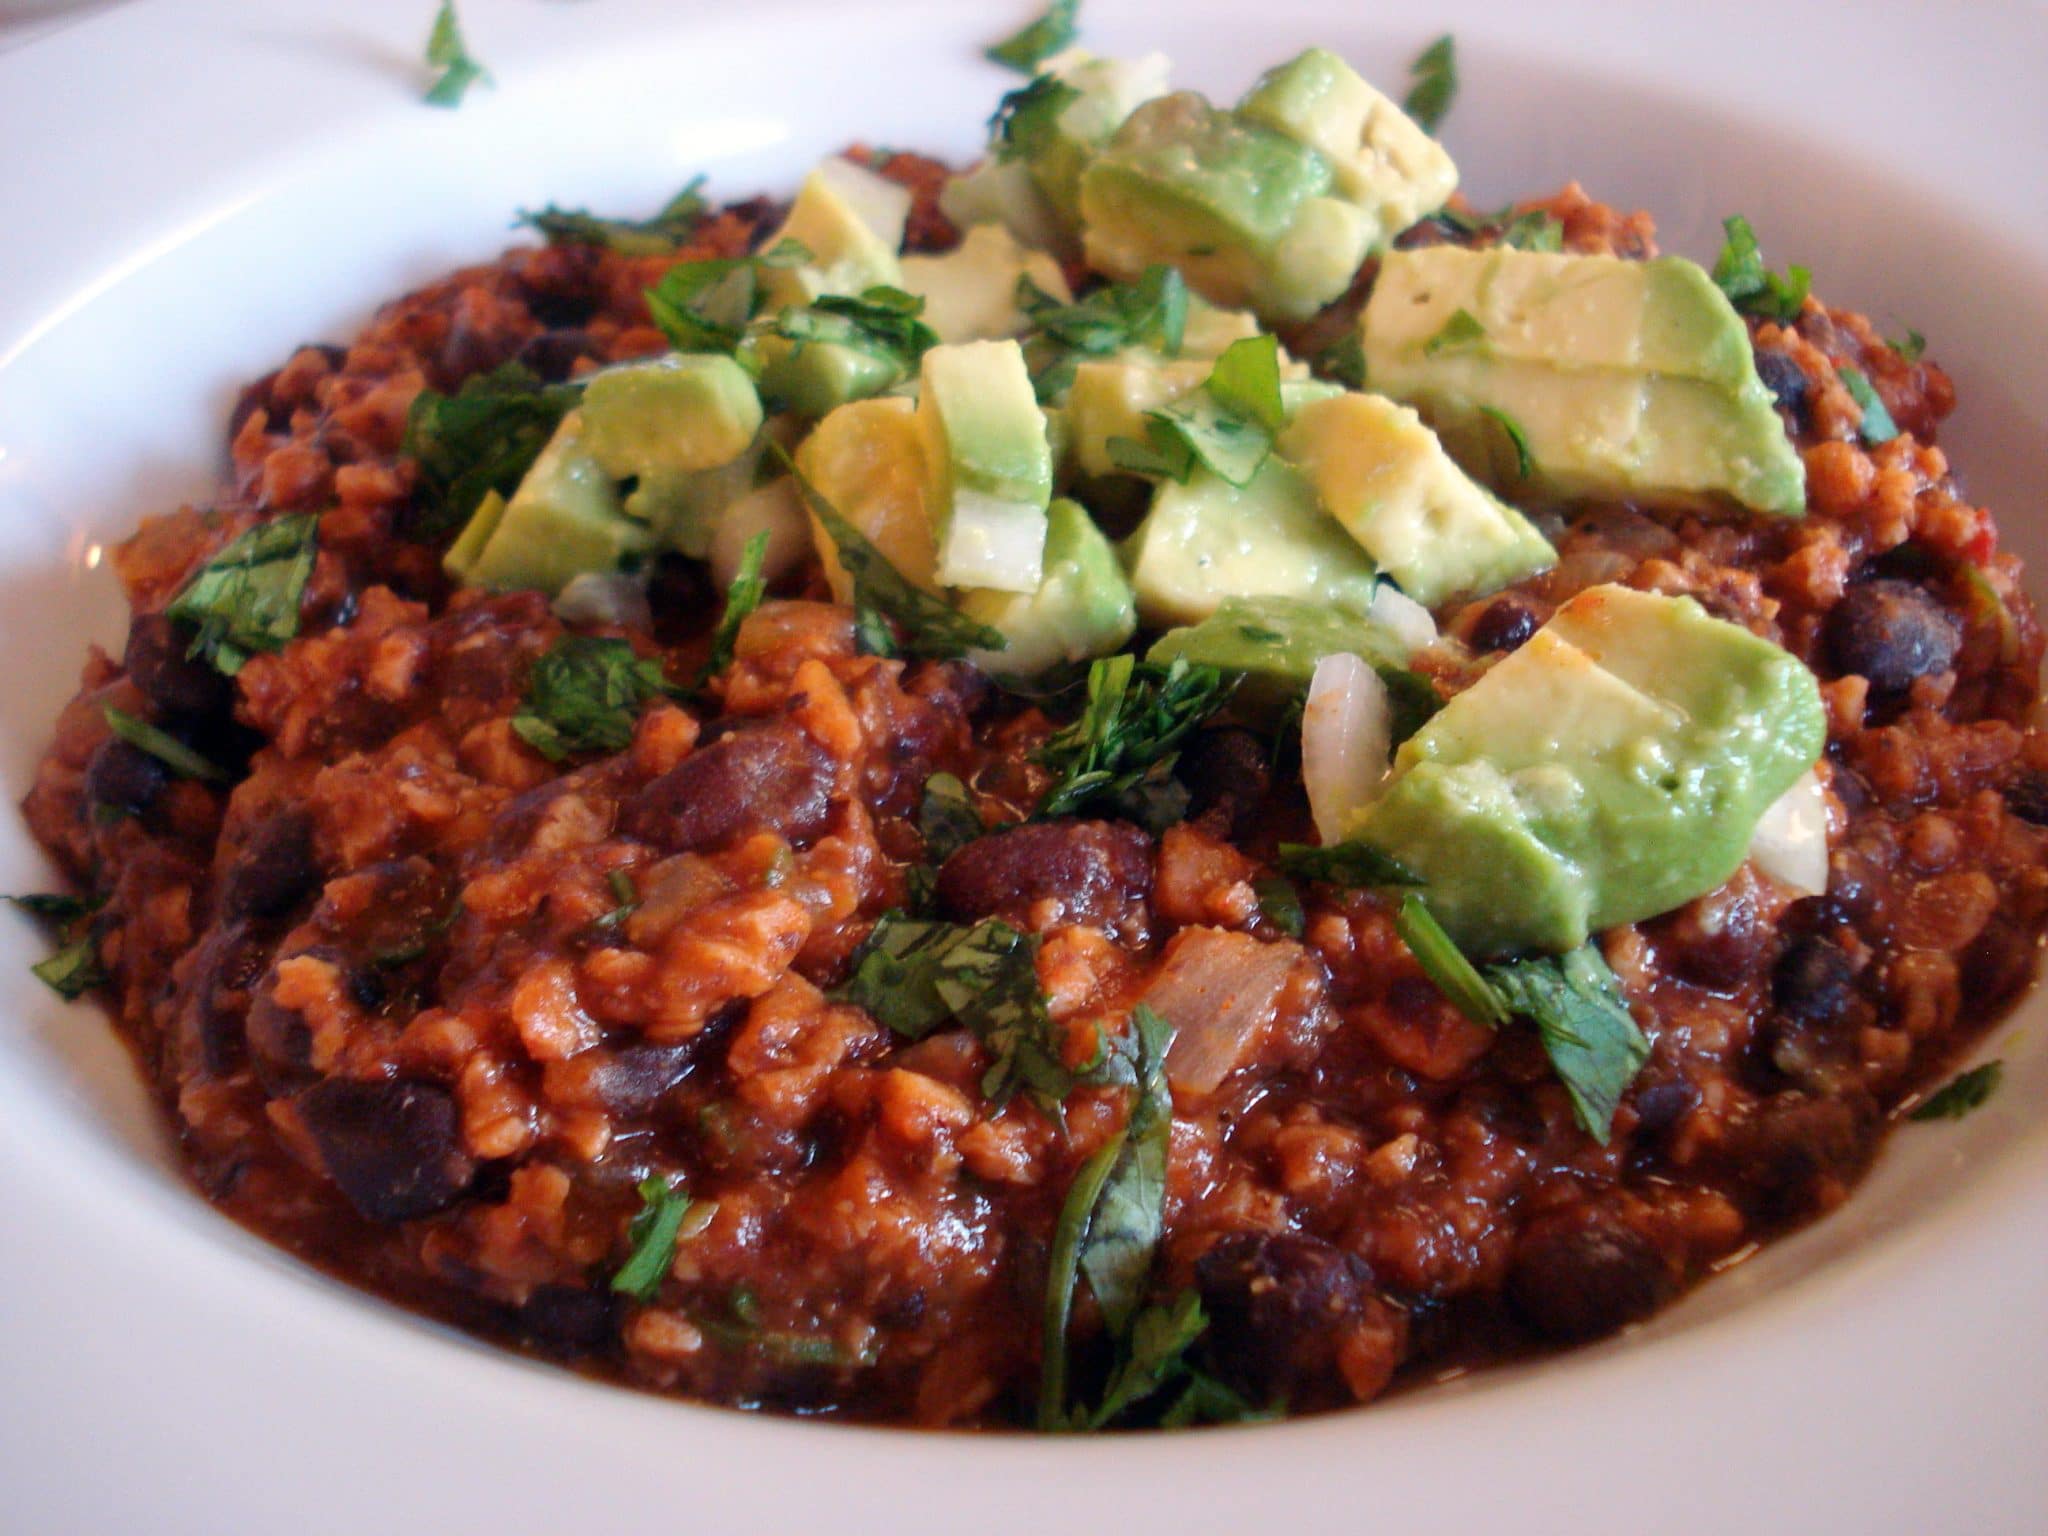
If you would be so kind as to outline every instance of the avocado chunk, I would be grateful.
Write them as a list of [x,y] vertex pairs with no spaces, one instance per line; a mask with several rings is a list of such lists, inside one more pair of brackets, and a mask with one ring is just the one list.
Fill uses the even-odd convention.
[[1008,642],[1003,651],[971,651],[967,659],[995,677],[1028,679],[1062,663],[1077,662],[1116,651],[1129,640],[1137,625],[1132,590],[1112,546],[1079,504],[1060,497],[1048,506],[1042,582],[1034,593],[1022,594],[981,589],[961,592],[957,605],[964,614],[1001,632]]
[[1120,472],[1109,454],[1107,443],[1116,437],[1143,441],[1147,432],[1145,416],[1199,390],[1213,369],[1207,358],[1156,362],[1127,357],[1078,363],[1065,403],[1068,459],[1082,475],[1097,476]]
[[1231,702],[1232,714],[1261,726],[1272,726],[1307,689],[1317,664],[1325,656],[1349,652],[1370,664],[1409,707],[1412,725],[1434,708],[1435,693],[1428,683],[1406,667],[1407,651],[1396,638],[1361,614],[1299,597],[1229,598],[1199,624],[1167,630],[1147,652],[1147,661],[1164,664],[1178,658],[1241,675],[1241,680]]
[[[923,590],[937,592],[936,553],[927,502],[927,475],[924,444],[913,403],[905,397],[887,397],[848,404],[828,414],[806,438],[796,452],[796,464],[821,497],[875,545],[906,579]],[[835,543],[813,518],[813,539],[825,576],[837,602],[852,602],[852,583],[839,562]]]
[[901,383],[906,374],[894,360],[867,349],[837,342],[810,340],[800,344],[769,333],[753,339],[747,344],[760,367],[760,392],[774,407],[814,421],[842,405],[877,395]]
[[1035,183],[1068,230],[1080,224],[1080,183],[1086,166],[1137,107],[1165,93],[1171,64],[1163,54],[1155,53],[1128,60],[1095,56],[1081,49],[1071,49],[1045,61],[1042,70],[1076,93],[1041,134],[1035,135],[1024,158]]
[[1825,743],[1825,718],[1815,678],[1795,657],[1738,626],[1711,618],[1696,602],[1607,585],[1572,598],[1538,634],[1451,701],[1397,752],[1389,785],[1348,834],[1389,854],[1423,878],[1432,911],[1460,944],[1476,953],[1573,949],[1596,931],[1670,910],[1724,882],[1742,862],[1759,817],[1818,757]]
[[765,248],[770,249],[784,240],[794,240],[808,252],[808,261],[795,268],[765,268],[760,274],[764,297],[771,308],[807,303],[823,294],[856,294],[876,285],[900,286],[899,253],[911,204],[910,191],[851,161],[835,157],[822,161],[802,182],[785,222]]
[[1342,59],[1325,49],[1312,48],[1264,75],[1238,105],[1238,117],[1276,130],[1320,153],[1331,165],[1339,193],[1366,213],[1372,226],[1371,250],[1384,249],[1394,237],[1424,216],[1442,207],[1458,183],[1458,172],[1448,153],[1396,105],[1366,82]]
[[732,358],[713,354],[672,354],[646,362],[628,364],[592,374],[586,386],[581,410],[583,446],[613,479],[690,474],[727,465],[742,456],[754,442],[763,422],[763,408],[753,381]]
[[1290,597],[1366,612],[1377,580],[1375,564],[1341,526],[1321,509],[1311,483],[1292,467],[1270,456],[1246,485],[1238,488],[1198,465],[1185,483],[1162,481],[1145,519],[1127,543],[1126,554],[1141,618],[1154,628],[1198,624],[1232,597]]
[[[1375,390],[1420,408],[1460,463],[1498,488],[1562,499],[1621,499],[1686,509],[1733,503],[1760,513],[1798,517],[1805,506],[1804,468],[1757,373],[1746,325],[1704,271],[1679,257],[1636,262],[1612,257],[1443,246],[1387,253],[1361,323],[1368,376]],[[1530,463],[1526,479],[1516,453],[1502,453],[1505,422],[1518,429]]]
[[1039,189],[1027,165],[1017,160],[1002,160],[991,156],[962,174],[949,178],[940,192],[939,208],[955,226],[967,231],[984,224],[999,225],[1026,247],[1066,256],[1078,253],[1078,240]]
[[649,553],[655,542],[650,530],[622,512],[613,477],[585,445],[583,410],[569,412],[508,501],[487,497],[444,558],[444,568],[461,584],[505,590],[534,589],[552,596],[577,575],[618,570],[628,559]]
[[1000,224],[981,224],[967,230],[959,246],[943,255],[907,255],[901,262],[903,288],[926,300],[922,318],[944,344],[1011,337],[1025,328],[1025,318],[1016,301],[1020,278],[1027,277],[1041,290],[1065,304],[1071,296],[1058,263],[1050,255],[1024,247]]
[[1034,593],[1041,582],[1047,506],[1052,490],[1052,459],[1046,420],[1038,405],[1021,348],[1016,341],[981,341],[929,349],[922,360],[918,421],[924,437],[932,523],[937,543],[936,580],[945,585]]
[[1279,438],[1278,451],[1312,480],[1324,506],[1408,595],[1429,607],[1460,591],[1482,594],[1555,564],[1555,553],[1545,538],[1521,515],[1467,476],[1413,410],[1372,394],[1344,393],[1303,404]]
[[1343,293],[1369,250],[1373,226],[1360,208],[1331,195],[1333,175],[1329,162],[1315,150],[1275,130],[1214,107],[1197,93],[1179,92],[1149,100],[1135,110],[1083,172],[1079,197],[1089,264],[1114,278],[1130,282],[1155,262],[1175,266],[1197,292],[1220,306],[1251,309],[1267,321],[1305,319]]

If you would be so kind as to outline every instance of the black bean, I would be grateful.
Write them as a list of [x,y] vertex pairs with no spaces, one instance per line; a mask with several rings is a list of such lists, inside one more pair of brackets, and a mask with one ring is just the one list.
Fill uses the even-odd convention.
[[1270,754],[1266,743],[1252,732],[1234,727],[1218,727],[1201,731],[1182,754],[1175,772],[1191,794],[1190,813],[1196,817],[1214,810],[1225,824],[1223,831],[1230,837],[1246,836],[1268,797],[1271,777]]
[[653,1109],[687,1075],[710,1030],[706,1029],[685,1041],[669,1043],[643,1042],[608,1050],[594,1071],[594,1086],[608,1109],[616,1115],[641,1116]]
[[1820,935],[1805,935],[1791,942],[1780,957],[1772,976],[1772,1001],[1782,1015],[1806,1025],[1832,1025],[1844,1016],[1855,999],[1853,963],[1839,945]]
[[2008,807],[2014,815],[2036,826],[2048,826],[2048,772],[2028,767],[2020,769],[2004,788],[2003,793]]
[[794,841],[807,841],[822,832],[829,821],[833,775],[831,762],[800,728],[785,720],[738,728],[707,746],[701,745],[673,768],[644,787],[623,804],[619,826],[626,834],[674,851],[698,851],[725,846],[755,832],[772,831]]
[[1774,1221],[1800,1217],[1831,1203],[1864,1172],[1873,1153],[1880,1124],[1873,1105],[1861,1096],[1814,1097],[1796,1088],[1759,1101],[1728,1135],[1723,1151],[1761,1216]]
[[1534,635],[1540,626],[1540,620],[1528,601],[1514,594],[1504,594],[1488,604],[1472,627],[1469,643],[1476,649],[1489,652],[1513,652]]
[[1903,692],[1916,678],[1948,670],[1962,642],[1958,622],[1924,589],[1906,581],[1879,579],[1851,587],[1826,618],[1825,636],[1831,658],[1841,673],[1863,675],[1879,695]]
[[1773,931],[1758,916],[1755,887],[1748,880],[1733,880],[1646,926],[1657,946],[1658,955],[1671,972],[1685,980],[1721,993],[1732,993],[1746,983],[1773,942]]
[[543,1284],[536,1286],[525,1304],[517,1310],[520,1329],[541,1347],[557,1355],[574,1356],[608,1353],[617,1343],[621,1298],[608,1291],[586,1286]]
[[84,787],[88,799],[95,805],[126,814],[139,814],[158,801],[172,778],[166,765],[153,755],[119,738],[109,738],[93,752],[85,772]]
[[286,912],[320,886],[323,876],[314,854],[312,817],[302,808],[287,808],[257,825],[243,841],[235,860],[229,867],[222,883],[221,910],[228,917],[274,917]]
[[1234,1387],[1259,1403],[1286,1397],[1297,1408],[1344,1398],[1337,1351],[1347,1336],[1362,1328],[1386,1333],[1390,1360],[1401,1352],[1406,1317],[1375,1295],[1370,1268],[1354,1254],[1300,1232],[1246,1232],[1227,1235],[1198,1259],[1193,1276],[1212,1326],[1206,1343],[1213,1368]]
[[1139,829],[1126,823],[1063,820],[1029,824],[969,841],[943,863],[937,881],[938,901],[949,916],[968,921],[1000,915],[1020,927],[1033,927],[1033,909],[1050,900],[1059,906],[1055,921],[1111,928],[1139,911],[1151,887],[1153,868],[1151,839]]
[[1654,1312],[1672,1291],[1671,1278],[1661,1253],[1648,1237],[1625,1222],[1619,1213],[1588,1203],[1539,1214],[1518,1234],[1508,1270],[1506,1295],[1523,1322],[1548,1339],[1577,1342],[1605,1336]]
[[1800,366],[1787,353],[1769,348],[1758,348],[1755,354],[1756,371],[1760,379],[1773,396],[1777,407],[1788,414],[1796,430],[1804,430],[1809,381]]
[[549,382],[560,382],[568,378],[575,363],[581,358],[598,356],[597,347],[589,332],[581,327],[570,326],[549,329],[528,339],[519,350],[516,360]]
[[264,944],[242,924],[230,924],[209,929],[195,951],[193,964],[180,990],[172,1039],[181,1082],[225,1075],[241,1065],[246,1055],[245,1023],[250,989],[268,961]]
[[394,1222],[420,1218],[445,1209],[459,1198],[474,1177],[475,1165],[460,1144],[459,1118],[452,1096],[443,1087],[419,1081],[328,1078],[300,1092],[290,1101],[317,1148],[327,1172],[352,1206],[369,1221]]
[[189,655],[193,630],[160,613],[138,614],[131,625],[123,662],[132,682],[165,715],[203,717],[226,713],[233,701],[233,683],[203,659]]

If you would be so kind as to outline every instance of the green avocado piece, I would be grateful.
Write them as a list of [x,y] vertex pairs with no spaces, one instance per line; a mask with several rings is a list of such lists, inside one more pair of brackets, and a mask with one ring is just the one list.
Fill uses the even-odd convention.
[[1236,108],[1238,117],[1276,130],[1322,154],[1331,165],[1340,194],[1366,212],[1372,223],[1372,250],[1382,249],[1421,217],[1442,207],[1458,183],[1458,173],[1449,155],[1396,105],[1361,78],[1343,59],[1323,48],[1312,48],[1264,75]]
[[1179,91],[1139,105],[1083,173],[1079,199],[1089,264],[1113,278],[1130,282],[1156,262],[1175,266],[1198,293],[1226,308],[1250,308],[1266,320],[1304,320],[1345,291],[1373,239],[1371,222],[1357,206],[1330,195],[1333,171],[1324,156],[1280,132],[1213,107],[1197,93]]
[[1049,131],[1037,137],[1024,160],[1036,185],[1068,228],[1078,227],[1080,182],[1086,166],[1139,105],[1164,93],[1170,68],[1166,56],[1157,53],[1130,60],[1094,56],[1076,48],[1047,61],[1042,68],[1076,93],[1053,121]]
[[1760,816],[1818,757],[1825,743],[1825,717],[1814,676],[1795,657],[1740,627],[1712,618],[1696,602],[1603,585],[1579,594],[1532,639],[1452,700],[1396,753],[1391,781],[1348,833],[1397,859],[1424,879],[1432,911],[1462,946],[1478,954],[1575,948],[1593,932],[1670,910],[1724,882],[1741,864]]
[[[1461,463],[1499,489],[1560,499],[1620,499],[1685,509],[1731,503],[1770,515],[1799,516],[1805,509],[1805,468],[1757,374],[1746,325],[1704,271],[1679,257],[1635,261],[1603,256],[1444,247],[1387,253],[1361,323],[1368,378],[1376,391],[1419,407]],[[1502,451],[1507,422],[1519,433],[1528,457]]]
[[1380,673],[1415,718],[1434,710],[1435,694],[1428,682],[1407,668],[1407,649],[1377,623],[1344,608],[1302,598],[1265,596],[1227,599],[1201,623],[1167,630],[1149,649],[1146,660],[1163,664],[1179,658],[1242,675],[1231,703],[1232,714],[1266,728],[1273,724],[1305,693],[1318,662],[1325,656],[1347,652],[1360,657]]
[[809,341],[799,344],[773,334],[756,337],[749,344],[760,365],[760,393],[777,407],[815,422],[841,405],[879,395],[902,381],[904,374],[894,361],[862,348],[835,342]]
[[760,273],[763,296],[769,309],[806,304],[825,294],[853,295],[875,285],[900,286],[899,254],[912,200],[909,190],[856,163],[835,156],[820,162],[801,184],[784,223],[763,249],[791,240],[802,246],[810,258],[800,267],[768,267]]
[[1125,552],[1142,620],[1156,628],[1200,623],[1230,598],[1275,596],[1305,599],[1365,613],[1378,578],[1375,564],[1340,525],[1323,511],[1307,478],[1277,458],[1269,458],[1245,486],[1237,488],[1198,465],[1185,483],[1160,482],[1145,520],[1131,536]]
[[1065,404],[1068,459],[1079,473],[1095,477],[1119,472],[1106,447],[1112,438],[1146,439],[1146,413],[1160,409],[1200,389],[1214,367],[1208,359],[1190,358],[1168,361],[1127,357],[1083,362],[1076,366]]
[[1007,339],[933,347],[923,355],[917,421],[925,443],[938,556],[937,577],[942,584],[1030,593],[1040,585],[1053,464],[1046,419],[1038,404],[1020,346]]
[[622,512],[613,477],[586,448],[582,435],[583,412],[569,413],[510,498],[499,507],[488,497],[444,557],[444,565],[461,584],[505,590],[532,589],[553,595],[579,574],[616,571],[630,558],[647,554],[655,544],[650,530]]
[[626,515],[648,525],[658,547],[698,560],[707,557],[716,527],[727,506],[754,489],[767,439],[765,431],[746,451],[727,464],[712,469],[679,473],[667,472],[640,476],[622,502]]
[[1280,437],[1277,450],[1312,480],[1324,506],[1411,598],[1432,607],[1457,592],[1484,594],[1556,563],[1550,543],[1520,513],[1471,480],[1412,409],[1375,395],[1342,392],[1302,405]]
[[1065,304],[1071,296],[1061,269],[1053,257],[1022,245],[1001,224],[981,224],[967,230],[957,248],[938,255],[910,255],[901,260],[903,289],[926,300],[922,318],[943,344],[1011,337],[1025,328],[1025,318],[1016,301],[1020,278],[1028,276],[1039,289]]
[[966,615],[1001,632],[1009,643],[1001,651],[972,651],[967,658],[993,677],[1030,679],[1057,665],[1109,654],[1124,646],[1136,629],[1133,593],[1113,547],[1078,503],[1060,497],[1048,508],[1042,579],[1035,593],[1025,594],[979,589],[962,592],[957,605]]
[[711,354],[674,354],[604,370],[591,376],[583,393],[581,439],[585,451],[615,480],[696,473],[732,463],[754,443],[763,421],[762,403],[752,379],[732,358]]

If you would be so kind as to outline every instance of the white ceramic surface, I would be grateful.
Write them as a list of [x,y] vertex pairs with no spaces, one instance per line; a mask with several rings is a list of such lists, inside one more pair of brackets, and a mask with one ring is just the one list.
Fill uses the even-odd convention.
[[[2048,1531],[2048,1133],[2048,1008],[2033,1005],[1995,1037],[2009,1079],[1989,1108],[1961,1125],[1905,1129],[1849,1209],[1717,1281],[1644,1330],[1574,1356],[1467,1379],[1355,1413],[1270,1429],[1088,1441],[924,1436],[754,1419],[604,1388],[496,1353],[350,1293],[239,1232],[185,1190],[123,1055],[89,1007],[61,1007],[26,975],[38,938],[8,919],[0,931],[0,1528],[25,1532],[714,1531],[1378,1530],[1611,1532]],[[344,336],[379,298],[500,244],[511,209],[552,199],[650,207],[700,168],[720,194],[787,187],[808,160],[854,137],[966,154],[1005,79],[975,56],[1030,4],[466,0],[468,32],[499,83],[450,115],[416,102],[429,0],[150,0],[88,19],[0,58],[0,648],[0,777],[19,795],[89,639],[118,642],[120,605],[97,551],[146,512],[206,493],[232,392],[304,340]],[[1965,401],[1945,442],[2020,550],[2048,560],[2048,202],[2037,179],[2048,156],[2048,26],[2035,6],[1958,5],[1271,0],[1087,0],[1088,40],[1105,52],[1165,47],[1188,82],[1226,93],[1309,40],[1337,45],[1384,83],[1444,27],[1458,32],[1466,82],[1446,134],[1480,203],[1578,178],[1606,200],[1655,211],[1669,248],[1710,257],[1721,212],[1747,211],[1774,260],[1810,263],[1825,294],[1926,333]],[[43,884],[42,862],[14,818],[0,819],[0,889]]]

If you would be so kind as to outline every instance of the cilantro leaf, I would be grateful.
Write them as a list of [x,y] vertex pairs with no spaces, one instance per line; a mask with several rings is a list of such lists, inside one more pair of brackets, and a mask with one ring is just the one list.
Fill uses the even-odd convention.
[[1487,343],[1487,333],[1482,323],[1467,309],[1459,307],[1450,317],[1439,331],[1424,343],[1423,351],[1426,356],[1435,356],[1445,351],[1467,350],[1483,346]]
[[567,209],[551,204],[538,211],[521,210],[515,223],[532,227],[551,245],[586,245],[604,248],[629,257],[670,255],[693,237],[708,210],[702,194],[703,176],[694,178],[649,219],[635,220],[597,216],[582,208]]
[[1106,285],[1071,303],[1063,303],[1041,290],[1026,274],[1018,279],[1015,301],[1032,329],[1027,348],[1035,389],[1041,402],[1055,397],[1071,383],[1077,360],[1107,356],[1130,347],[1151,347],[1167,357],[1177,356],[1183,342],[1189,302],[1188,288],[1176,269],[1154,264],[1132,283]]
[[1837,370],[1839,378],[1858,406],[1861,412],[1859,435],[1867,446],[1878,446],[1899,436],[1900,430],[1881,398],[1864,373],[1854,366],[1842,365]]
[[1490,1028],[1498,1028],[1509,1020],[1505,999],[1478,972],[1429,911],[1422,897],[1411,891],[1403,897],[1394,919],[1396,931],[1429,978],[1454,1006],[1469,1019]]
[[1494,421],[1502,430],[1514,455],[1517,480],[1528,480],[1534,471],[1534,460],[1524,429],[1512,416],[1495,406],[1483,405],[1479,407],[1480,414]]
[[2003,1061],[1994,1059],[1963,1072],[1932,1094],[1908,1114],[1907,1119],[1916,1122],[1960,1119],[1983,1105],[1999,1087],[2003,1074]]
[[1894,351],[1907,363],[1917,363],[1924,357],[1926,348],[1926,339],[1923,334],[1914,329],[1909,329],[1903,338],[1890,343]]
[[1619,1100],[1648,1057],[1649,1046],[1632,1018],[1619,984],[1596,946],[1590,943],[1560,956],[1546,956],[1488,965],[1483,974],[1510,1012],[1535,1024],[1554,1068],[1569,1092],[1579,1125],[1605,1146]]
[[1261,915],[1290,938],[1301,938],[1305,930],[1305,912],[1298,892],[1290,880],[1277,876],[1266,876],[1255,880],[1252,887]]
[[98,910],[103,904],[104,898],[86,898],[64,893],[32,893],[21,895],[0,895],[3,900],[32,915],[60,923],[69,923]]
[[1269,334],[1234,341],[1222,354],[1198,393],[1146,415],[1147,441],[1113,437],[1106,445],[1112,462],[1124,470],[1185,481],[1197,460],[1233,486],[1248,483],[1270,454],[1284,418],[1280,392],[1277,339]]
[[1129,1062],[1134,1080],[1134,1095],[1118,1154],[1098,1196],[1080,1252],[1079,1265],[1112,1333],[1123,1334],[1137,1311],[1163,1227],[1165,1185],[1171,1132],[1172,1100],[1165,1073],[1165,1057],[1174,1033],[1172,1026],[1146,1005],[1140,1003],[1133,1012],[1128,1040]]
[[1354,888],[1421,885],[1419,878],[1399,862],[1371,846],[1355,841],[1345,841],[1322,846],[1287,843],[1279,844],[1277,862],[1282,871],[1297,878]]
[[1035,158],[1053,143],[1060,117],[1080,96],[1079,90],[1049,74],[1039,74],[1026,85],[1004,95],[989,122],[990,145],[998,162]]
[[1000,631],[978,623],[911,583],[864,534],[845,518],[817,490],[779,443],[769,446],[793,478],[806,505],[833,542],[842,567],[853,582],[858,637],[869,654],[893,655],[900,648],[887,620],[904,630],[900,649],[910,655],[935,659],[957,658],[972,649],[1003,650],[1008,642]]
[[449,108],[459,106],[471,85],[492,83],[490,74],[469,52],[462,33],[453,0],[441,0],[425,50],[425,60],[429,67],[441,72],[427,90],[424,100],[431,105]]
[[643,1206],[628,1225],[629,1257],[610,1280],[611,1291],[645,1302],[653,1301],[670,1269],[681,1224],[692,1203],[686,1192],[658,1175],[641,1180],[637,1190]]
[[1458,87],[1455,40],[1446,33],[1426,48],[1410,66],[1410,88],[1403,102],[1403,110],[1426,132],[1433,134],[1453,103]]
[[168,618],[193,625],[197,632],[187,654],[203,657],[224,675],[235,676],[252,653],[280,651],[299,632],[301,596],[314,567],[319,517],[300,512],[261,523],[241,534],[191,577],[165,610]]
[[1105,1389],[1101,1402],[1087,1418],[1089,1429],[1105,1427],[1131,1407],[1155,1395],[1184,1372],[1186,1353],[1209,1326],[1197,1291],[1191,1288],[1181,1292],[1169,1305],[1148,1305],[1131,1321],[1126,1349]]
[[1281,396],[1277,338],[1269,333],[1233,341],[1217,360],[1203,387],[1223,408],[1257,424],[1269,434],[1277,435],[1284,425],[1284,409]]
[[428,537],[466,523],[490,490],[509,498],[582,393],[580,384],[548,385],[523,365],[509,362],[492,371],[466,379],[453,396],[425,389],[415,398],[408,414],[400,451],[418,462],[419,531]]
[[1739,313],[1784,324],[1797,318],[1810,291],[1811,275],[1807,267],[1791,266],[1782,276],[1769,270],[1764,264],[1760,247],[1748,221],[1738,214],[1723,220],[1725,240],[1710,275]]
[[1042,15],[1010,37],[986,50],[986,58],[1025,74],[1033,73],[1046,58],[1070,46],[1076,37],[1079,0],[1052,0]]
[[727,591],[723,613],[713,636],[711,648],[699,677],[698,687],[726,670],[732,662],[737,634],[744,620],[758,608],[766,592],[766,581],[762,574],[770,533],[764,529],[751,536],[744,548],[733,580]]
[[1170,776],[1181,745],[1194,730],[1227,702],[1236,684],[1217,669],[1176,659],[1166,668],[1121,654],[1096,660],[1089,669],[1087,702],[1079,716],[1045,743],[1036,760],[1056,773],[1057,781],[1041,803],[1033,819],[1048,819],[1095,807],[1136,819],[1158,831],[1185,812],[1187,793]]
[[1362,390],[1366,387],[1367,369],[1361,333],[1355,327],[1324,349],[1314,360],[1317,371],[1352,390]]
[[925,847],[925,860],[934,866],[941,864],[962,846],[983,836],[986,828],[966,786],[955,774],[933,773],[924,784],[918,819],[919,828]]
[[645,704],[669,691],[659,660],[639,657],[626,640],[564,635],[534,663],[520,711],[512,719],[512,728],[521,738],[554,763],[580,752],[616,753],[630,745],[638,715]]
[[1041,1371],[1036,1427],[1047,1432],[1067,1426],[1067,1337],[1075,1289],[1078,1283],[1081,1252],[1098,1198],[1122,1152],[1127,1130],[1120,1129],[1104,1142],[1084,1163],[1070,1186],[1057,1219],[1049,1254],[1041,1344]]
[[761,308],[760,272],[801,266],[810,259],[810,252],[798,242],[786,238],[766,251],[735,258],[716,258],[680,263],[670,268],[644,296],[652,320],[679,352],[733,354],[744,340],[748,326]]
[[1500,235],[1501,243],[1512,248],[1535,252],[1557,253],[1563,249],[1563,223],[1546,209],[1532,209],[1518,214],[1504,210]]
[[97,940],[88,934],[66,945],[31,967],[31,972],[66,1000],[73,1000],[110,979],[100,964]]
[[890,286],[873,286],[858,296],[823,295],[808,305],[782,308],[756,325],[756,333],[780,336],[798,348],[813,342],[851,347],[890,364],[900,380],[914,371],[925,351],[938,344],[937,336],[921,318],[926,300]]
[[180,778],[220,783],[228,782],[231,775],[186,744],[159,728],[111,705],[102,708],[103,719],[115,736],[159,760]]
[[591,927],[601,932],[618,928],[639,909],[641,902],[631,874],[625,869],[612,869],[605,878],[615,900],[615,906],[592,921]]

